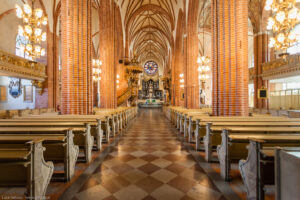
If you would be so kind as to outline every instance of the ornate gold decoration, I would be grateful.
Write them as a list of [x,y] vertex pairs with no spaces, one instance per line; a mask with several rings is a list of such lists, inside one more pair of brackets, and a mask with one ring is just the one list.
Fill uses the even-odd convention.
[[118,107],[119,106],[123,103],[128,99],[129,99],[129,98],[132,94],[131,90],[133,89],[130,87],[128,87],[126,91],[121,95],[118,97],[117,102]]
[[168,104],[171,98],[171,87],[172,83],[171,74],[169,71],[169,74],[168,72],[166,76],[165,74],[161,79],[161,80],[163,83],[163,87],[166,92],[166,100],[165,98],[166,104]]
[[149,75],[145,73],[144,73],[142,77],[142,81],[143,80],[146,82],[150,80],[150,79],[154,81],[155,82],[157,82],[159,79],[160,78],[158,73],[157,73],[154,75]]
[[36,91],[37,89],[40,95],[43,94],[44,90],[44,82],[36,80],[32,80],[31,83],[32,81],[32,85],[36,87]]
[[135,57],[126,65],[125,74],[125,78],[127,79],[129,88],[130,88],[131,94],[131,98],[130,96],[129,101],[133,102],[133,106],[134,104],[134,100],[137,98],[138,94],[138,88],[139,74],[143,73],[143,69],[140,65],[138,61],[137,61]]
[[249,80],[254,80],[255,72],[254,68],[250,68],[249,71]]
[[161,79],[162,83],[163,81],[163,86],[165,90],[166,90],[170,89],[171,81],[170,77],[167,76],[163,76]]
[[263,71],[262,76],[265,79],[270,79],[286,77],[291,76],[299,75],[300,73],[300,54],[295,54],[297,55],[290,55],[285,58],[282,58],[275,60],[274,61],[262,64]]
[[128,84],[133,86],[137,86],[139,78],[139,74],[142,73],[143,73],[143,69],[140,65],[138,61],[137,61],[135,57],[134,57],[126,67],[125,73],[125,77],[128,81]]
[[291,46],[296,43],[300,36],[300,34],[293,31],[295,26],[300,20],[300,12],[296,6],[296,0],[267,0],[265,8],[267,10],[272,10],[272,16],[268,20],[268,24],[267,29],[272,31],[275,36],[270,38],[269,45],[272,49],[273,46],[276,50],[285,50]]
[[46,66],[43,64],[28,60],[0,50],[0,73],[6,76],[22,78],[27,79],[35,80],[43,82],[47,76],[46,75]]

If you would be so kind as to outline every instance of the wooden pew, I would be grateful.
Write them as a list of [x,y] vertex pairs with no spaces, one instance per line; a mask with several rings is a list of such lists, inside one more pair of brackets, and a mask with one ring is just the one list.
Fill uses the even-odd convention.
[[166,109],[170,112],[171,122],[177,127],[175,128],[179,129],[179,113],[180,115],[179,110],[185,109],[181,107],[178,107],[170,106]]
[[[28,140],[43,140],[43,144],[46,148],[46,151],[44,153],[44,157],[46,161],[51,161],[60,163],[64,163],[64,180],[69,181],[73,177],[75,170],[75,166],[79,152],[79,148],[76,144],[75,146],[73,140],[74,137],[73,130],[78,130],[83,128],[69,129],[57,127],[46,127],[48,128],[40,127],[2,127],[0,130],[0,138],[4,138],[6,140],[10,139],[11,141],[16,140],[19,136],[19,138],[23,138],[23,141],[27,139]],[[57,139],[57,138],[63,136],[63,141]]]
[[[96,111],[94,115],[68,115],[48,116],[30,116],[30,118],[39,118],[45,119],[43,118],[49,119],[53,118],[63,120],[67,119],[88,120],[86,119],[93,120],[97,119],[102,120],[102,122],[103,126],[101,126],[104,128],[106,137],[106,141],[109,142],[110,135],[111,131],[114,137],[116,133],[120,131],[122,126],[121,125],[122,122],[121,117],[121,113],[125,111],[121,110],[117,110],[111,109],[113,110],[107,109],[109,110],[101,110],[101,112]],[[136,109],[131,108],[129,109],[124,109],[129,112],[124,115],[128,118],[125,120],[125,124],[127,122],[128,124],[128,120],[132,119],[130,115],[134,116]],[[100,137],[96,137],[99,138],[98,142],[100,139]],[[22,119],[27,119],[23,117]],[[106,126],[106,128],[103,127],[104,126]],[[97,143],[101,144],[100,142]]]
[[[74,139],[74,144],[79,146],[79,147],[84,149],[84,153],[85,157],[84,158],[86,162],[90,162],[92,159],[92,151],[94,142],[94,138],[91,134],[91,127],[89,123],[75,122],[70,122],[42,121],[35,122],[31,121],[1,121],[0,119],[0,128],[11,127],[58,127],[68,129],[73,129]],[[76,128],[82,128],[80,129],[75,130],[77,129]]]
[[246,189],[247,195],[247,199],[264,199],[264,189],[265,185],[274,185],[275,181],[274,174],[274,151],[275,147],[288,147],[286,146],[295,147],[300,147],[300,134],[258,134],[254,135],[249,135],[247,139],[244,135],[237,135],[233,136],[235,140],[246,141],[250,140],[248,151],[248,156],[246,160],[239,160],[239,169]]
[[209,115],[210,114],[204,111],[198,111],[196,112],[192,111],[190,112],[184,112],[183,115],[183,124],[181,129],[183,130],[184,136],[184,137],[188,136],[189,138],[189,142],[191,141],[191,137],[193,126],[195,129],[196,123],[193,123],[192,118],[195,116],[199,116],[208,117]]
[[[188,125],[185,129],[184,131],[188,134],[188,139],[190,143],[192,139],[192,134],[198,135],[199,131],[198,133],[199,126],[196,126],[199,124],[200,120],[204,120],[209,118],[211,119],[215,119],[215,118],[219,119],[223,119],[230,118],[228,117],[213,117],[209,116],[210,114],[211,109],[202,109],[202,111],[192,112],[187,112],[185,121],[186,120]],[[276,117],[268,116],[259,115],[254,118],[274,118]],[[229,117],[231,118],[239,118],[239,119],[243,118],[247,119],[248,118],[253,119],[254,117]],[[196,144],[197,146],[197,142],[196,140]]]
[[300,133],[300,127],[229,127],[222,130],[222,140],[221,144],[217,148],[217,152],[220,165],[220,169],[221,175],[224,180],[229,181],[230,177],[229,177],[231,161],[243,159],[247,156],[248,152],[246,147],[249,142],[249,138],[255,137],[255,135],[272,134],[274,135],[279,134],[293,134]]
[[172,121],[171,122],[175,125],[178,130],[179,128],[179,114],[178,109],[174,109],[174,107],[171,107],[170,110],[171,114],[172,118],[171,116]]
[[[47,187],[53,174],[54,166],[52,162],[45,162],[43,155],[45,149],[42,145],[43,140],[35,140],[29,141],[28,139],[22,140],[24,139],[19,140],[15,138],[13,138],[12,142],[9,138],[5,139],[2,136],[0,139],[0,169],[1,173],[0,180],[0,186],[8,187],[9,186],[25,186],[27,190],[26,189],[26,194],[27,198],[34,199],[44,199]],[[7,147],[5,148],[1,147],[1,143],[5,143]],[[14,147],[16,143],[17,147]]]
[[115,119],[115,123],[116,127],[112,129],[114,129],[116,130],[112,132],[117,132],[121,131],[123,127],[125,127],[127,123],[127,119],[134,109],[135,108],[127,107],[119,107],[116,109],[100,109],[98,108],[94,109],[94,114],[96,115],[100,114],[109,113],[115,116],[112,117]]
[[276,195],[276,200],[295,199],[299,198],[300,186],[300,175],[299,171],[300,167],[300,149],[298,148],[277,148],[275,152],[275,177]]
[[109,116],[109,120],[108,120],[110,128],[111,126],[112,136],[115,136],[118,131],[118,126],[119,120],[118,122],[119,117],[118,119],[119,112],[115,109],[96,109],[98,110],[94,111],[94,115],[105,115]]
[[[108,124],[109,117],[105,116],[83,115],[82,116],[78,115],[58,115],[56,116],[34,116],[19,118],[17,118],[6,120],[1,119],[0,122],[3,121],[7,122],[11,121],[15,121],[19,122],[21,121],[42,122],[50,121],[53,122],[76,122],[87,123],[91,125],[91,134],[95,139],[96,137],[96,146],[98,150],[100,150],[102,146],[103,139],[103,135],[105,133],[107,141],[109,141],[109,136],[111,131],[110,129],[109,122]],[[105,131],[103,134],[103,130],[105,130]]]
[[205,124],[205,123],[212,122],[212,123],[217,122],[251,122],[292,122],[300,122],[300,120],[298,119],[291,119],[283,117],[209,117],[205,116],[201,115],[203,116],[194,116],[192,120],[195,120],[196,122],[196,130],[193,132],[195,132],[196,142],[196,148],[197,150],[200,149],[200,141],[205,137],[203,136],[207,135]]
[[[206,161],[211,162],[212,160],[212,153],[213,147],[216,147],[221,144],[221,134],[223,129],[227,127],[300,127],[300,122],[287,121],[285,122],[278,122],[270,120],[265,121],[261,121],[261,119],[256,120],[258,121],[241,121],[221,122],[204,122],[200,123],[200,127],[204,127],[202,128],[205,129],[206,134],[203,138],[204,147],[205,153],[205,157]],[[197,143],[200,143],[199,139]]]
[[178,108],[177,113],[179,120],[179,128],[180,132],[183,132],[185,137],[187,134],[187,129],[189,125],[188,126],[189,121],[189,117],[192,116],[196,116],[200,115],[203,116],[208,116],[209,112],[209,110],[207,109],[179,109]]
[[209,117],[209,113],[205,112],[199,113],[199,112],[197,113],[188,113],[186,117],[187,124],[184,130],[188,135],[188,141],[191,142],[192,140],[192,134],[195,133],[196,127],[197,127],[196,125],[196,121],[192,119],[195,117]]

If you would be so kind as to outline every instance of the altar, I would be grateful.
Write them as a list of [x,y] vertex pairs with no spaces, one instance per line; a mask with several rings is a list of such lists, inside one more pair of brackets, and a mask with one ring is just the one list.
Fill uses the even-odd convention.
[[143,80],[142,81],[142,87],[139,91],[139,99],[144,99],[142,100],[149,99],[162,99],[162,91],[159,86],[159,80],[155,81],[151,79],[147,81]]
[[163,104],[163,86],[161,83],[160,76],[159,76],[157,64],[153,61],[150,61],[144,64],[144,73],[141,77],[140,81],[140,85],[138,93],[138,103],[139,107],[148,107],[146,108],[152,107],[150,108],[157,107],[161,107]]
[[144,100],[138,100],[138,106],[141,108],[161,108],[163,105],[163,101],[154,99],[148,99]]

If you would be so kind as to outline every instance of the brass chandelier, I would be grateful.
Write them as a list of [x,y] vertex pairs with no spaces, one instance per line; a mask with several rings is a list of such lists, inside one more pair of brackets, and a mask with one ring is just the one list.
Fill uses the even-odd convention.
[[267,28],[268,30],[273,32],[273,37],[270,38],[269,43],[270,48],[274,47],[276,51],[277,50],[285,50],[297,42],[300,38],[300,33],[297,33],[293,30],[295,26],[300,20],[300,12],[296,6],[296,0],[267,0],[265,8],[267,10],[272,10],[272,17],[269,18]]
[[93,59],[92,62],[93,70],[92,68],[93,76],[93,81],[100,81],[101,79],[101,75],[102,71],[100,67],[102,66],[102,61],[98,59]]
[[47,37],[47,36],[46,32],[42,32],[42,25],[47,25],[47,17],[48,16],[44,15],[42,8],[38,8],[34,9],[34,0],[32,0],[32,6],[31,8],[28,4],[24,4],[23,9],[18,5],[16,5],[16,14],[18,18],[23,19],[24,26],[19,25],[18,30],[19,35],[24,36],[27,42],[24,44],[22,46],[26,54],[34,60],[35,59],[45,55],[45,49],[40,47],[40,45],[42,41],[46,41]]
[[199,73],[200,73],[199,78],[201,81],[207,81],[205,80],[209,79],[209,75],[207,74],[210,69],[209,65],[210,61],[210,58],[206,56],[200,56],[202,57],[198,58],[197,62],[199,65],[198,69]]

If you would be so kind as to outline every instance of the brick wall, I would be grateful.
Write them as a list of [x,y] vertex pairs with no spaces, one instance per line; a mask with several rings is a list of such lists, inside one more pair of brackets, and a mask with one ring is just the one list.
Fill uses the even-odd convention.
[[103,62],[102,68],[101,81],[100,92],[101,98],[101,102],[100,104],[101,108],[115,108],[117,103],[116,96],[116,68],[114,58],[115,60],[114,41],[114,33],[115,35],[114,26],[114,16],[115,8],[114,10],[115,3],[111,0],[101,0],[99,10],[99,35],[100,33],[99,48],[100,56]]
[[248,115],[248,0],[213,0],[211,5],[212,23],[212,62],[213,84],[213,115],[220,116]]
[[48,108],[48,90],[49,89],[45,88],[42,94],[40,94],[38,89],[35,90],[35,108]]
[[177,26],[176,33],[176,37],[174,49],[173,67],[172,71],[173,73],[172,77],[173,85],[173,91],[174,105],[177,106],[184,106],[184,102],[181,98],[181,93],[185,91],[180,87],[181,84],[179,75],[184,72],[184,63],[185,57],[183,54],[184,49],[183,42],[183,35],[185,31],[185,19],[184,14],[180,9],[178,16]]
[[199,1],[189,1],[188,14],[187,28],[186,49],[186,68],[185,79],[186,83],[185,88],[185,102],[185,106],[188,108],[192,109],[199,108],[200,104],[199,93],[198,70],[197,71],[198,67],[197,61],[199,48],[198,43],[198,22],[197,17],[198,19],[199,5]]
[[93,105],[92,104],[93,95],[92,90],[92,67],[91,65],[92,51],[91,18],[91,0],[78,0],[76,1],[62,0],[61,12],[62,22],[62,80],[61,109],[63,114],[91,114]]

